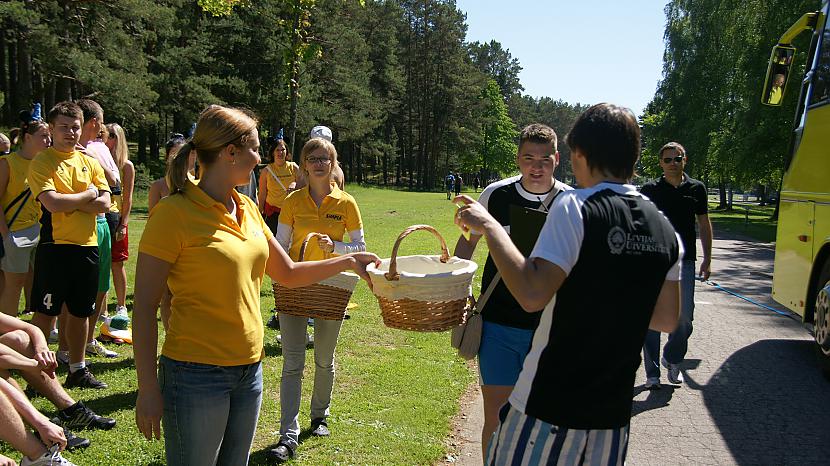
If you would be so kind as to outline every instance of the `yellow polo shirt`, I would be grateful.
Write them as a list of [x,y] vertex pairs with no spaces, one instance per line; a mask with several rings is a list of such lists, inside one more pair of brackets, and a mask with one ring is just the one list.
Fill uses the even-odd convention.
[[[299,261],[299,252],[302,242],[309,233],[314,232],[326,234],[334,241],[343,241],[344,233],[362,228],[362,219],[356,202],[352,196],[332,184],[333,191],[324,198],[319,209],[311,197],[308,186],[293,192],[287,196],[280,213],[279,222],[293,227],[289,254],[293,261]],[[307,247],[304,260],[323,260],[326,256],[313,240]]]
[[13,224],[9,226],[10,231],[17,231],[30,227],[38,222],[40,215],[40,203],[36,200],[34,195],[29,195],[28,199],[21,205],[22,199],[17,202],[9,210],[8,205],[29,187],[27,177],[29,166],[32,161],[26,159],[14,152],[4,158],[7,162],[9,166],[9,178],[4,195],[0,198],[0,202],[4,211],[7,223],[15,213],[20,209],[19,213]]
[[[29,164],[28,181],[34,198],[37,199],[40,194],[46,191],[54,191],[61,194],[71,194],[82,193],[92,184],[100,191],[110,192],[103,169],[97,161],[78,151],[60,152],[51,147],[37,154]],[[49,242],[48,231],[51,230],[51,238],[55,244],[74,244],[84,246],[97,246],[96,214],[76,210],[71,212],[63,212],[53,213],[44,219],[52,225],[43,225],[41,242]]]
[[260,287],[269,254],[268,241],[272,236],[254,202],[245,196],[233,191],[241,221],[229,213],[223,204],[211,198],[195,184],[189,182],[182,193],[171,195],[161,200],[151,212],[139,245],[139,251],[172,264],[167,282],[172,295],[172,312],[162,354],[176,360],[224,366],[251,364],[262,360],[264,332],[260,309]]
[[[298,165],[294,162],[286,161],[283,166],[278,166],[274,163],[269,164],[266,169],[260,171],[260,177],[265,177],[266,193],[267,191],[266,202],[270,205],[276,207],[281,208],[288,193],[286,190],[291,183],[296,182],[299,169]],[[279,178],[279,183],[275,178]]]

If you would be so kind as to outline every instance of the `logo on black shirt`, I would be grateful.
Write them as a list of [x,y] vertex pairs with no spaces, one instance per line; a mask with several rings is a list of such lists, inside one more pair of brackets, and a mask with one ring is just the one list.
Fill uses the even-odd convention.
[[637,255],[645,253],[667,253],[668,249],[665,245],[659,244],[654,237],[647,235],[631,233],[626,233],[620,226],[614,226],[608,232],[607,239],[609,247],[611,253],[617,255],[622,254],[624,250],[628,255]]
[[613,226],[609,231],[607,238],[608,243],[611,253],[616,255],[621,254],[626,245],[627,241],[626,234],[624,230],[617,226]]
[[331,219],[337,221],[342,221],[342,215],[334,214],[326,214],[326,219]]

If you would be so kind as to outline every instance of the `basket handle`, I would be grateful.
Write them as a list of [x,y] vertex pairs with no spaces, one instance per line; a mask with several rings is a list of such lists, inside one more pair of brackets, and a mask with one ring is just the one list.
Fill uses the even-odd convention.
[[400,275],[397,271],[397,255],[400,244],[405,237],[414,232],[420,230],[424,230],[430,232],[440,241],[441,247],[441,251],[440,262],[445,263],[448,261],[450,256],[445,240],[437,230],[431,226],[427,225],[412,225],[403,231],[398,237],[393,247],[390,263],[389,270],[385,275],[385,279],[392,281],[398,280]]
[[[320,238],[325,235],[320,233],[312,232],[306,236],[301,245],[298,258],[298,262],[303,262],[305,259],[305,253],[307,245],[310,240],[314,238]],[[325,254],[328,255],[328,253]]]

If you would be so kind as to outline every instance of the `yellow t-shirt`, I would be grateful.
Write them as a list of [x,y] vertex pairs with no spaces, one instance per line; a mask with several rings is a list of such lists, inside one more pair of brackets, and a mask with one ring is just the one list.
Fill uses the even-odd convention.
[[773,87],[770,92],[768,103],[772,105],[775,105],[779,104],[782,98],[782,87]]
[[[78,151],[74,151],[67,153],[58,151],[53,148],[48,148],[35,156],[29,165],[28,180],[34,198],[38,198],[40,194],[46,191],[54,191],[61,194],[71,194],[82,193],[92,184],[100,191],[110,191],[101,165],[95,160]],[[41,243],[72,244],[87,246],[97,246],[96,214],[76,210],[71,212],[60,212],[42,216]]]
[[19,213],[13,224],[8,226],[11,231],[18,231],[29,227],[37,223],[39,219],[41,210],[40,203],[36,200],[34,195],[29,195],[28,199],[21,205],[22,199],[17,202],[9,210],[8,205],[21,194],[25,190],[29,188],[27,178],[29,167],[31,161],[24,158],[15,152],[8,155],[5,158],[9,166],[9,178],[5,193],[0,199],[5,215],[7,223],[15,213],[20,209]]
[[[314,232],[326,234],[334,241],[343,241],[344,233],[362,228],[362,219],[356,202],[353,197],[333,184],[331,193],[324,198],[319,209],[311,197],[308,186],[288,194],[279,217],[279,222],[293,227],[289,254],[293,261],[299,261],[299,251],[303,241],[309,233]],[[305,251],[305,261],[321,260],[326,257],[325,253],[320,249],[315,241],[311,241]]]
[[[265,183],[267,195],[266,202],[270,205],[275,207],[282,208],[283,203],[288,193],[286,189],[291,183],[296,182],[299,169],[298,165],[294,162],[286,161],[283,166],[278,166],[274,163],[269,164],[265,169],[260,172],[260,177],[265,176],[266,183]],[[280,178],[278,183],[274,177]]]
[[173,296],[169,327],[161,353],[175,360],[225,366],[252,364],[262,359],[264,333],[260,309],[260,287],[269,254],[268,240],[273,236],[253,201],[234,190],[232,194],[237,203],[241,222],[229,213],[223,204],[214,200],[193,183],[188,183],[183,193],[171,195],[161,200],[151,212],[139,245],[139,251],[173,264],[166,282]]

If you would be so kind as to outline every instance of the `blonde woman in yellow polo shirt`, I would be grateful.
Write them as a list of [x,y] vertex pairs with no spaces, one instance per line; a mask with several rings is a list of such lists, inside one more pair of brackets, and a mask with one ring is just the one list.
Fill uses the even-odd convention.
[[[299,260],[299,250],[305,237],[312,232],[325,234],[316,243],[307,245],[304,259],[312,261],[321,260],[332,255],[348,254],[366,249],[360,213],[354,198],[340,189],[332,180],[333,169],[337,164],[337,153],[332,143],[322,138],[313,138],[304,145],[301,154],[301,169],[309,185],[287,195],[280,217],[277,234],[278,241],[288,252],[293,261]],[[301,399],[302,375],[305,362],[306,332],[306,318],[279,313],[281,334],[283,367],[280,389],[281,418],[279,443],[270,453],[279,463],[292,458],[298,445],[299,429],[298,415]],[[329,436],[327,421],[334,379],[334,353],[342,321],[315,319],[314,332],[314,351],[315,369],[313,395],[311,401],[311,421],[312,435]],[[347,232],[350,242],[343,242]]]
[[[0,264],[5,277],[5,284],[0,295],[0,312],[17,317],[20,294],[26,283],[31,283],[33,276],[34,256],[40,233],[40,204],[32,195],[27,179],[29,164],[36,154],[50,146],[51,142],[49,127],[38,115],[38,119],[23,122],[19,131],[21,142],[19,150],[0,159],[0,203],[2,207],[0,214],[0,231],[5,251]],[[30,297],[27,291],[25,298],[26,305],[29,305]]]
[[[257,120],[242,110],[213,105],[201,113],[192,139],[173,155],[167,171],[171,195],[161,200],[151,213],[140,242],[136,276],[133,328],[138,389],[136,424],[147,439],[160,438],[163,421],[167,465],[247,465],[261,402],[262,389],[263,325],[261,317],[259,291],[264,273],[287,287],[305,286],[350,268],[366,279],[365,265],[380,261],[374,254],[358,253],[318,262],[293,263],[274,238],[252,200],[236,192],[234,187],[248,182],[252,169],[260,162]],[[173,298],[169,327],[157,365],[158,326],[155,312],[163,292],[169,285]],[[187,177],[188,155],[195,149],[203,173],[197,186]]]

